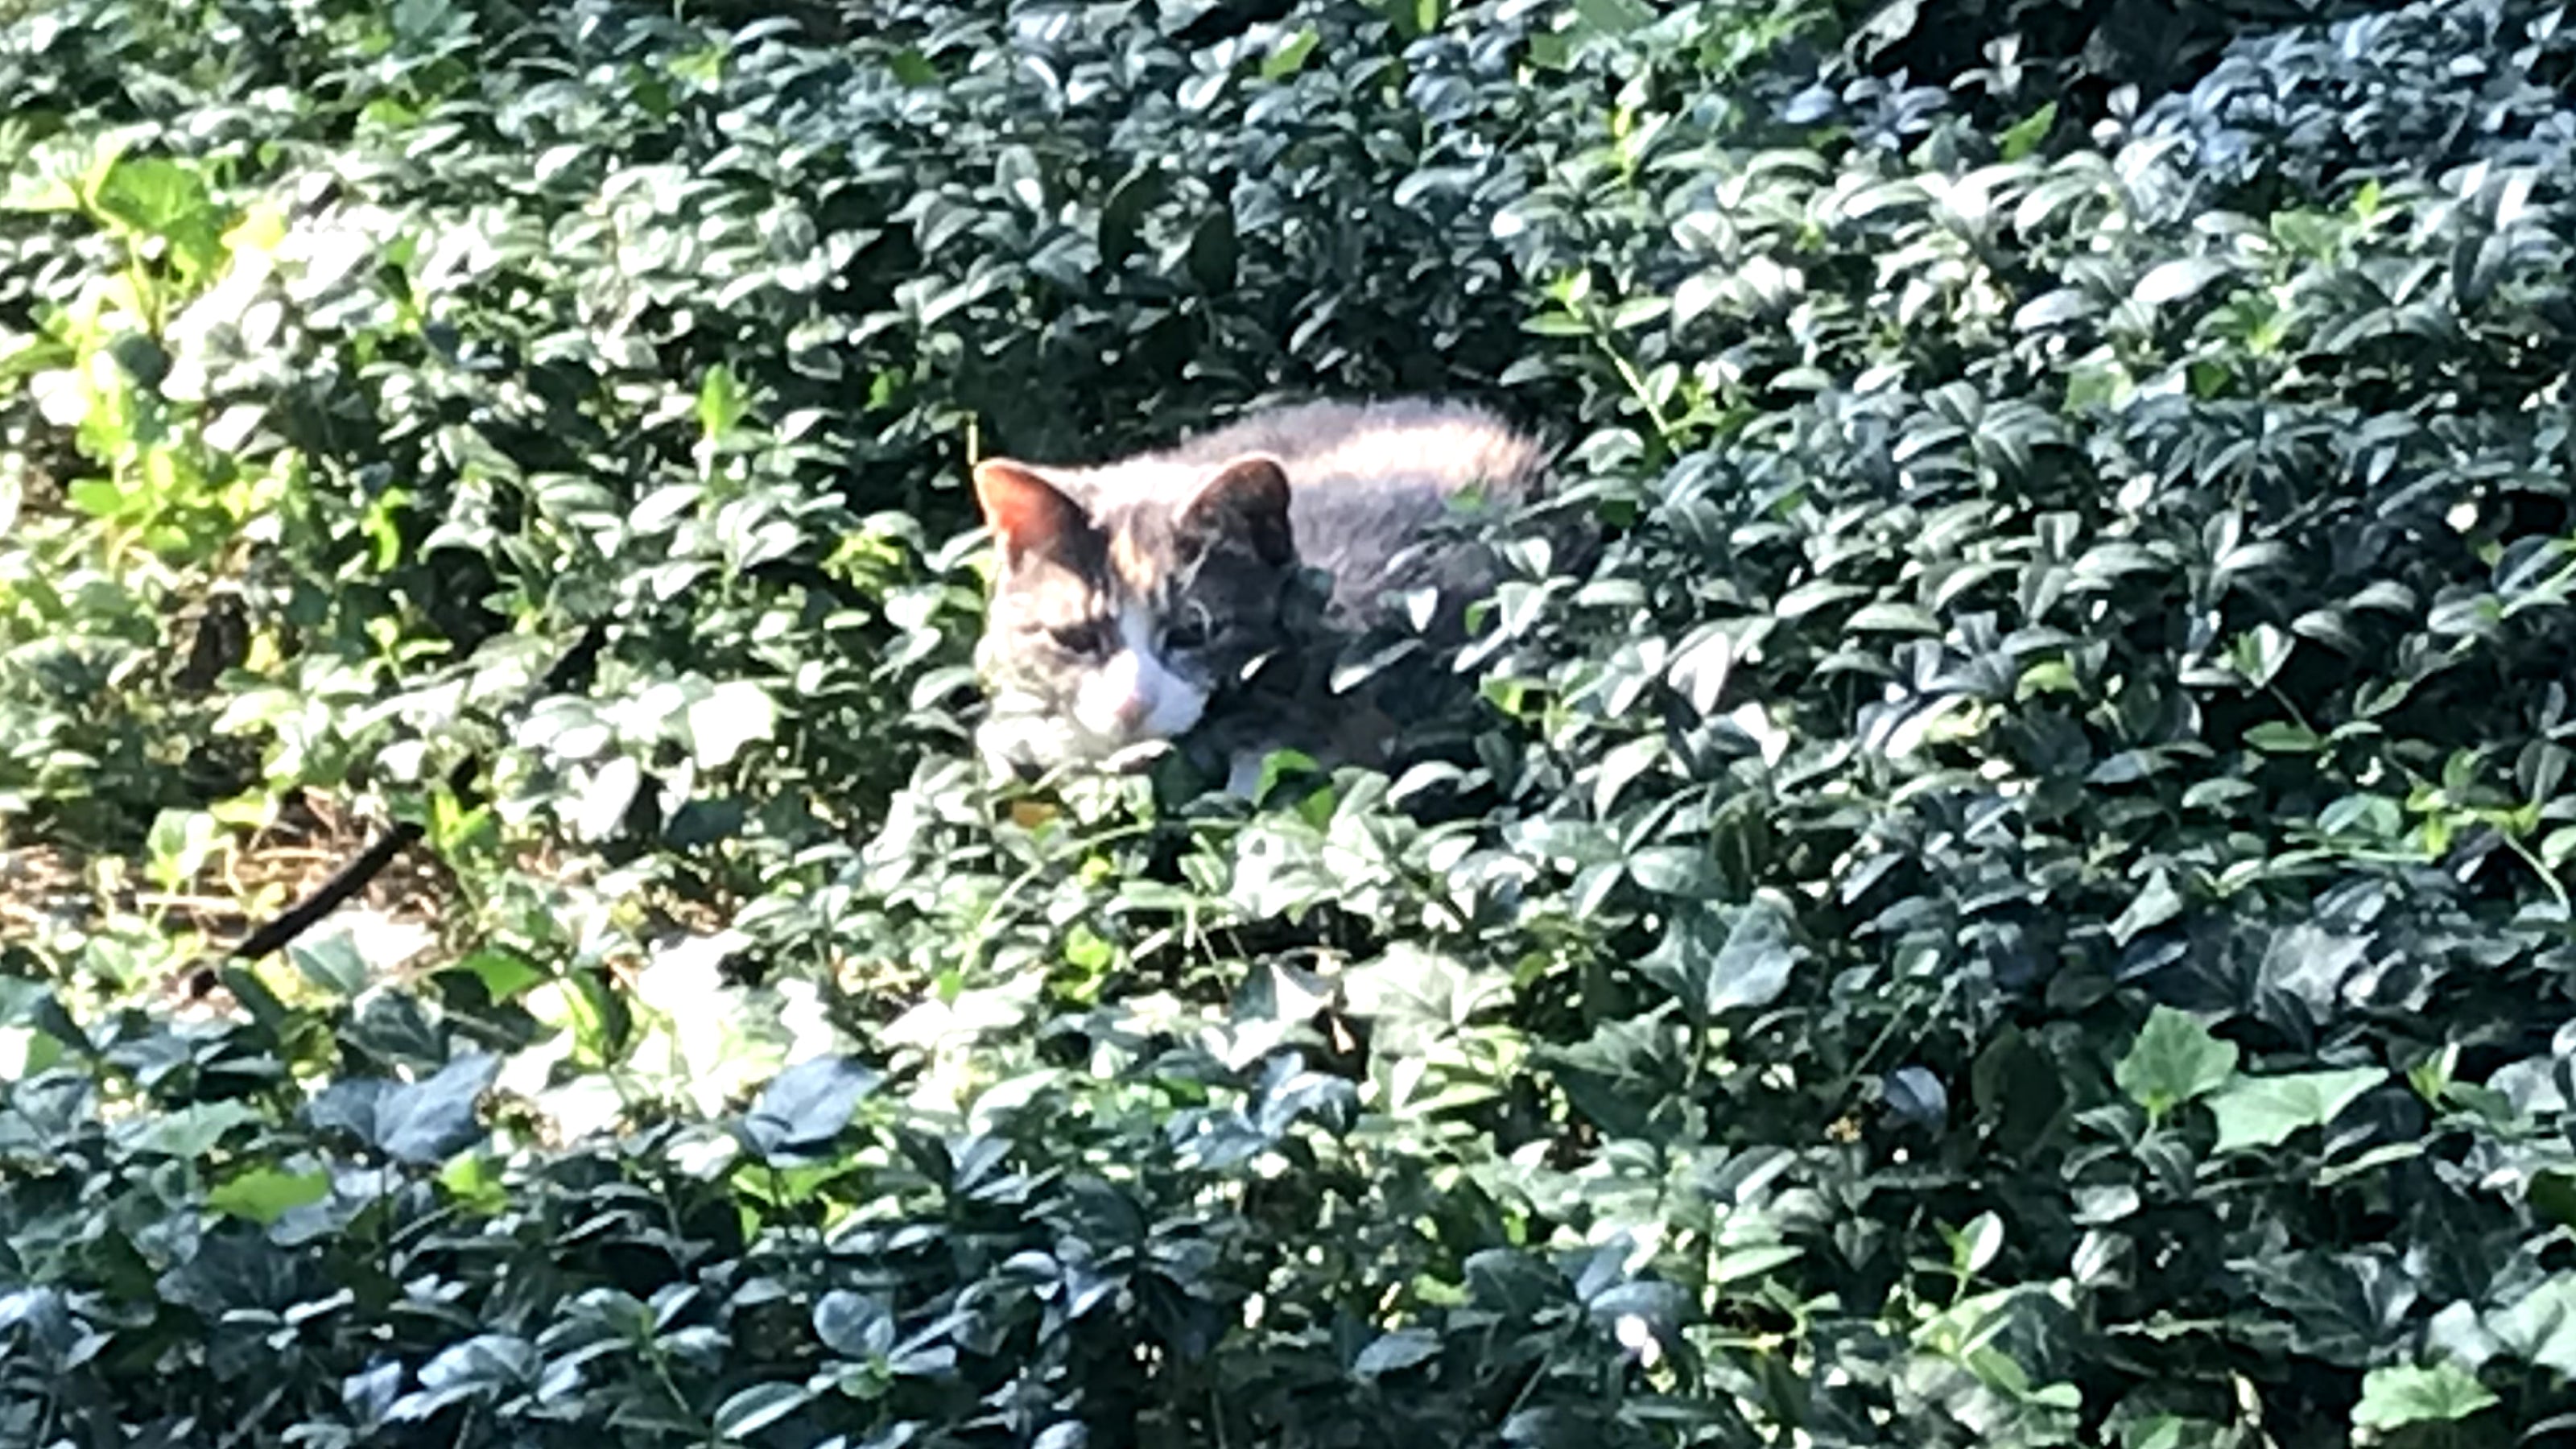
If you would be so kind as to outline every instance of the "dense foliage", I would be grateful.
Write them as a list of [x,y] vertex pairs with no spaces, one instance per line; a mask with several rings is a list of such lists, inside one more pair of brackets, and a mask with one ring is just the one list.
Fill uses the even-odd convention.
[[[2576,27],[2534,0],[2228,18],[2228,43],[2125,62],[2020,6],[1525,0],[654,7],[609,0],[40,0],[0,30],[0,894],[0,1444],[1743,1445],[2510,1443],[2576,1427],[2574,712]],[[968,763],[981,559],[961,485],[973,455],[1098,456],[1276,397],[1403,390],[1480,395],[1563,441],[1563,501],[1606,526],[1599,557],[1564,569],[1533,518],[1465,664],[1477,713],[1395,777],[1282,769],[1258,809],[1160,776],[995,786]],[[411,821],[433,864],[256,965],[203,966],[361,819]]]

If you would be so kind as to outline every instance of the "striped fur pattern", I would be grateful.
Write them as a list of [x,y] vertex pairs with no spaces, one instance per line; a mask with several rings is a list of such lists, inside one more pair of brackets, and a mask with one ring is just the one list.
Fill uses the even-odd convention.
[[[1372,754],[1370,742],[1341,738],[1364,710],[1318,697],[1308,663],[1331,639],[1390,616],[1426,587],[1438,601],[1427,622],[1434,632],[1454,632],[1466,604],[1491,585],[1491,558],[1476,545],[1425,534],[1470,489],[1501,506],[1525,500],[1539,487],[1544,461],[1539,445],[1489,413],[1458,403],[1404,400],[1364,404],[1324,402],[1265,412],[1159,451],[1091,467],[1053,467],[995,458],[976,467],[977,496],[999,547],[999,569],[977,658],[992,708],[979,740],[992,765],[1027,772],[1075,762],[1110,762],[1196,729],[1214,713],[1263,714],[1260,747],[1284,745],[1345,757]],[[1330,581],[1319,619],[1302,628],[1291,595],[1302,568]]]

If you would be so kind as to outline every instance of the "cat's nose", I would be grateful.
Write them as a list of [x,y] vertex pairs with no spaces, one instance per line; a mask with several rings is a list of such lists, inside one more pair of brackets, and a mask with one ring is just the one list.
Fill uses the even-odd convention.
[[1145,722],[1152,710],[1152,701],[1141,692],[1128,694],[1113,709],[1113,717],[1121,730],[1132,731]]

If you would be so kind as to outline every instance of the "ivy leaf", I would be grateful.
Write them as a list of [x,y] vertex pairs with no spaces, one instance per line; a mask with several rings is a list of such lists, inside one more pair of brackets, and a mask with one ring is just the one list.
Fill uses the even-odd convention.
[[274,1223],[286,1212],[318,1202],[329,1193],[329,1175],[325,1171],[293,1172],[263,1167],[244,1171],[208,1190],[205,1202],[209,1210],[243,1218],[265,1225]]
[[337,996],[348,998],[360,995],[369,983],[369,968],[351,933],[344,928],[315,933],[290,943],[286,951],[289,960],[310,983]]
[[1684,905],[1675,909],[1657,946],[1637,963],[1644,973],[1678,997],[1697,1020],[1706,1021],[1727,1010],[1765,1007],[1781,995],[1804,952],[1791,940],[1789,911],[1777,897],[1767,892],[1736,910],[1719,938],[1721,915],[1706,906]]
[[2553,1370],[2563,1376],[2576,1377],[2576,1273],[2560,1272],[2543,1281],[2510,1305],[2487,1316],[2484,1327],[2506,1350],[2528,1363]]
[[536,1384],[542,1361],[538,1348],[522,1336],[487,1332],[443,1348],[419,1369],[420,1390],[396,1400],[386,1412],[389,1420],[419,1420],[429,1418],[454,1404],[471,1400],[490,1400],[526,1391]]
[[1497,973],[1476,970],[1448,956],[1409,945],[1398,945],[1372,961],[1352,968],[1343,977],[1347,1008],[1356,1017],[1371,1022],[1385,1050],[1401,1055],[1415,1054],[1456,1033],[1477,1014],[1508,999],[1508,981]]
[[858,1102],[877,1085],[878,1076],[847,1057],[832,1055],[803,1061],[781,1072],[766,1086],[739,1126],[742,1138],[756,1156],[770,1162],[827,1145],[847,1127]]
[[1528,1254],[1517,1249],[1495,1248],[1480,1251],[1465,1260],[1466,1280],[1473,1300],[1515,1322],[1529,1322],[1549,1304],[1563,1300],[1565,1292],[1564,1278]]
[[2173,884],[2169,872],[2158,867],[2130,904],[2112,924],[2110,930],[2115,943],[2125,945],[2141,933],[2169,923],[2182,913],[2186,902]]
[[2176,1107],[2217,1090],[2234,1073],[2239,1055],[2237,1047],[2215,1037],[2194,1018],[2161,1004],[2155,1007],[2130,1049],[2115,1069],[2115,1085],[2146,1110],[2151,1120],[2160,1120]]
[[478,1054],[461,1057],[427,1080],[409,1084],[376,1078],[343,1079],[317,1097],[310,1111],[316,1127],[345,1130],[396,1160],[418,1166],[436,1166],[482,1136],[475,1112],[479,1097],[496,1077],[502,1063],[496,1056]]
[[1353,1372],[1362,1379],[1374,1379],[1424,1362],[1437,1354],[1441,1345],[1437,1335],[1422,1329],[1407,1329],[1381,1335],[1364,1348],[1353,1362]]
[[240,1101],[199,1102],[138,1120],[128,1137],[133,1150],[187,1160],[202,1159],[214,1150],[219,1141],[234,1128],[260,1122],[260,1114]]
[[2325,1125],[2369,1090],[2387,1080],[2389,1074],[2381,1068],[2357,1068],[2297,1074],[2235,1077],[2210,1098],[2209,1105],[2218,1123],[2217,1151],[2278,1146],[2300,1128]]
[[2470,1371],[2446,1359],[2427,1366],[2391,1366],[2372,1369],[2364,1376],[2361,1398],[2352,1413],[2353,1427],[2386,1431],[2421,1423],[2447,1423],[2469,1418],[2501,1402]]

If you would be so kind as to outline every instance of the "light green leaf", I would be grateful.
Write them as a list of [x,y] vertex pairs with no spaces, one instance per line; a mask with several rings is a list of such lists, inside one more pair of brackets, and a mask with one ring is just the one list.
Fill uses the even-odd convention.
[[329,1174],[320,1170],[296,1174],[271,1168],[252,1168],[207,1191],[206,1206],[211,1210],[263,1224],[273,1223],[289,1210],[319,1201],[329,1192]]
[[1655,20],[1655,12],[1639,0],[1576,0],[1574,9],[1580,26],[1599,36],[1621,36],[1650,24]]
[[191,1160],[205,1157],[231,1128],[260,1120],[258,1112],[238,1101],[215,1101],[162,1111],[135,1121],[129,1142],[134,1151]]
[[2000,156],[2007,161],[2018,160],[2030,154],[2047,136],[2057,120],[2058,104],[2052,100],[2042,105],[2037,111],[2008,128],[1999,139]]
[[1980,1214],[1963,1227],[1950,1234],[1955,1270],[1964,1276],[1982,1272],[1997,1256],[2005,1240],[2005,1227],[1998,1214],[1989,1211]]
[[1475,1015],[1509,999],[1509,979],[1498,973],[1469,967],[1448,956],[1401,942],[1374,960],[1350,968],[1342,977],[1347,1007],[1353,1016],[1370,1021],[1385,1050],[1399,1054],[1415,1054],[1463,1029]]
[[704,435],[711,440],[729,435],[737,427],[748,411],[748,397],[740,382],[727,364],[720,362],[707,369],[696,404],[696,410]]
[[2445,1359],[2428,1367],[2394,1366],[2373,1369],[2364,1377],[2361,1401],[2354,1407],[2352,1422],[2355,1428],[2390,1430],[2412,1424],[2457,1422],[2495,1405],[2500,1401],[2470,1371]]
[[221,827],[211,814],[203,811],[163,810],[155,817],[146,840],[150,856],[146,871],[155,885],[165,892],[178,892],[198,876],[225,837]]
[[2285,1075],[2237,1077],[2212,1097],[2209,1104],[2218,1121],[2217,1151],[2277,1146],[2300,1128],[2325,1125],[2369,1090],[2389,1079],[2387,1070],[2379,1068],[2358,1068]]
[[2159,1004],[2114,1073],[2117,1086],[2158,1120],[2174,1108],[2218,1089],[2233,1075],[2239,1056],[2237,1047],[2218,1039],[2193,1017]]
[[1287,36],[1261,65],[1261,73],[1265,79],[1275,81],[1296,73],[1319,44],[1320,36],[1315,27],[1307,25]]

